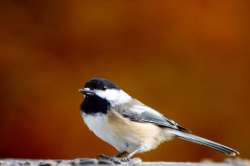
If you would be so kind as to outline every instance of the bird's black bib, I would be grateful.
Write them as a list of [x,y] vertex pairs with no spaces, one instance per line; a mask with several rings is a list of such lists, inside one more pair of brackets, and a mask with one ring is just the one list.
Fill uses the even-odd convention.
[[110,107],[110,103],[105,99],[99,97],[95,95],[91,96],[86,96],[84,100],[81,104],[80,107],[81,111],[87,114],[91,114],[102,113],[106,114],[108,111]]

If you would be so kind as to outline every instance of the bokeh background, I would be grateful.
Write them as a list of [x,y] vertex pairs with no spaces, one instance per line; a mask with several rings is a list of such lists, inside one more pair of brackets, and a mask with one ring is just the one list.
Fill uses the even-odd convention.
[[[250,157],[250,126],[249,121],[250,111],[250,52],[249,48],[250,38],[250,2],[246,0],[216,0],[187,1],[183,0],[175,1],[95,1],[69,0],[46,0],[42,1],[24,0],[0,1],[0,92],[1,96],[0,105],[0,158],[62,158],[93,157],[101,153],[112,154],[117,153],[114,149],[93,135],[82,122],[79,111],[79,105],[83,98],[77,91],[88,79],[94,76],[99,76],[111,79],[130,94],[163,113],[197,134],[236,148],[240,151],[243,158]],[[158,149],[138,156],[146,160],[197,161],[207,158],[222,161],[225,156],[213,150],[180,140],[175,140],[168,143],[162,144]]]

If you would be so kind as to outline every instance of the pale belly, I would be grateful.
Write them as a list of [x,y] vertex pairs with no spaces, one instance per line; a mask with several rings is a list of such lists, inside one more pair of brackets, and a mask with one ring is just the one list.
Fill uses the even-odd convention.
[[126,151],[131,152],[143,146],[144,150],[142,151],[147,151],[155,148],[164,141],[172,138],[172,136],[167,136],[163,130],[157,126],[149,123],[141,123],[133,122],[121,116],[117,113],[111,112],[105,115],[104,114],[90,115],[83,115],[84,122],[85,122],[89,129],[93,132],[100,138],[114,147],[120,152]]
[[84,121],[88,127],[93,133],[104,141],[108,143],[117,149],[117,150],[122,152],[122,151],[126,150],[128,145],[126,141],[122,138],[115,132],[114,133],[113,127],[109,124],[108,119],[108,117],[103,115],[94,115],[96,116],[90,115],[86,115],[84,116],[83,117]]

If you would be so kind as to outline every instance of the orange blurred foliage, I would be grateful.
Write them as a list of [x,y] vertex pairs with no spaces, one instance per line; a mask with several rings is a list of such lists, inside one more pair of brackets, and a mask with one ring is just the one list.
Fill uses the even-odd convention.
[[[197,134],[236,148],[241,152],[241,157],[250,157],[250,127],[249,123],[250,109],[250,35],[249,8],[250,2],[245,0],[199,1],[90,1],[70,0],[36,1],[28,0],[11,0],[0,2],[0,89],[1,95],[0,108],[1,112],[0,131],[0,157],[37,158],[61,158],[94,157],[99,153],[116,154],[115,150],[92,134],[83,123],[79,111],[79,105],[82,99],[77,90],[89,79],[94,76],[101,76],[112,80],[132,95],[188,128]],[[225,156],[210,149],[182,141],[176,140],[161,145],[157,150],[139,155],[146,160],[198,161],[204,158],[223,159]]]

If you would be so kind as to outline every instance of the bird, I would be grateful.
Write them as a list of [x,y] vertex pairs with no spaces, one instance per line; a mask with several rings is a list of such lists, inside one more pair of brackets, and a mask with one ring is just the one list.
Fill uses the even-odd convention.
[[146,152],[157,148],[162,143],[173,139],[178,138],[212,148],[229,156],[234,156],[239,155],[239,151],[221,144],[193,134],[192,135],[191,131],[183,127],[174,121],[152,108],[144,104],[131,96],[111,81],[107,79],[99,77],[94,77],[85,83],[85,85],[78,90],[85,97],[80,106],[81,117],[89,129],[98,137],[115,148],[119,152],[114,156],[125,161],[130,159],[138,153]]

